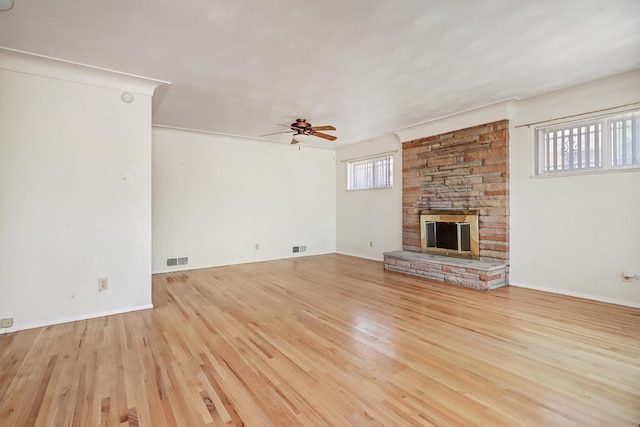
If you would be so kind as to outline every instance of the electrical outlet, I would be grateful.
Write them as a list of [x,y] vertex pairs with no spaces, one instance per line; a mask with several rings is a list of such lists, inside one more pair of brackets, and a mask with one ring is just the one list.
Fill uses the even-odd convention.
[[369,247],[372,248],[373,246],[373,241],[370,241],[369,243]]
[[634,278],[638,279],[639,277],[639,276],[632,272],[628,271],[623,271],[622,274],[622,280],[626,282],[631,282]]
[[108,290],[108,279],[106,278],[101,278],[99,279],[98,280],[98,289],[100,292]]
[[0,328],[6,328],[13,327],[13,318],[2,318],[4,319],[0,319]]

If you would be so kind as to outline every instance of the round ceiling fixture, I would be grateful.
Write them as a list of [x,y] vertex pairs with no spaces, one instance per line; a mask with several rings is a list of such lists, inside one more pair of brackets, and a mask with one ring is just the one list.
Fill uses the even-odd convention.
[[0,0],[0,11],[4,11],[9,10],[14,6],[14,4],[13,0]]
[[123,92],[121,95],[121,100],[125,103],[129,104],[133,102],[134,100],[134,96],[132,93],[128,92]]

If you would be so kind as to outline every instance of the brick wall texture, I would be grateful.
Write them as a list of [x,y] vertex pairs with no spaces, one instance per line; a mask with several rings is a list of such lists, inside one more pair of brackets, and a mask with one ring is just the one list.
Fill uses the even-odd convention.
[[418,139],[403,143],[402,147],[403,165],[403,222],[402,237],[404,250],[420,252],[419,211],[426,209],[440,209],[479,210],[480,260],[509,264],[509,130],[508,119],[482,125]]

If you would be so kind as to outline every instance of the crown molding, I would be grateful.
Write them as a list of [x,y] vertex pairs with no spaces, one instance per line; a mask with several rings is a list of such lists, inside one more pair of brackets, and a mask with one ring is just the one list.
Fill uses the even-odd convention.
[[87,65],[36,54],[7,48],[0,46],[0,69],[27,74],[99,87],[128,91],[143,95],[151,96],[158,86],[171,84],[170,82]]

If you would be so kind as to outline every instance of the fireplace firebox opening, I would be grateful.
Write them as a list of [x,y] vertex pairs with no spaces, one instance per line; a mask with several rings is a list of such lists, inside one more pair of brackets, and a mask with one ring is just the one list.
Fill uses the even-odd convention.
[[479,242],[478,211],[472,210],[422,210],[420,216],[421,252],[432,254],[471,259],[479,259]]

